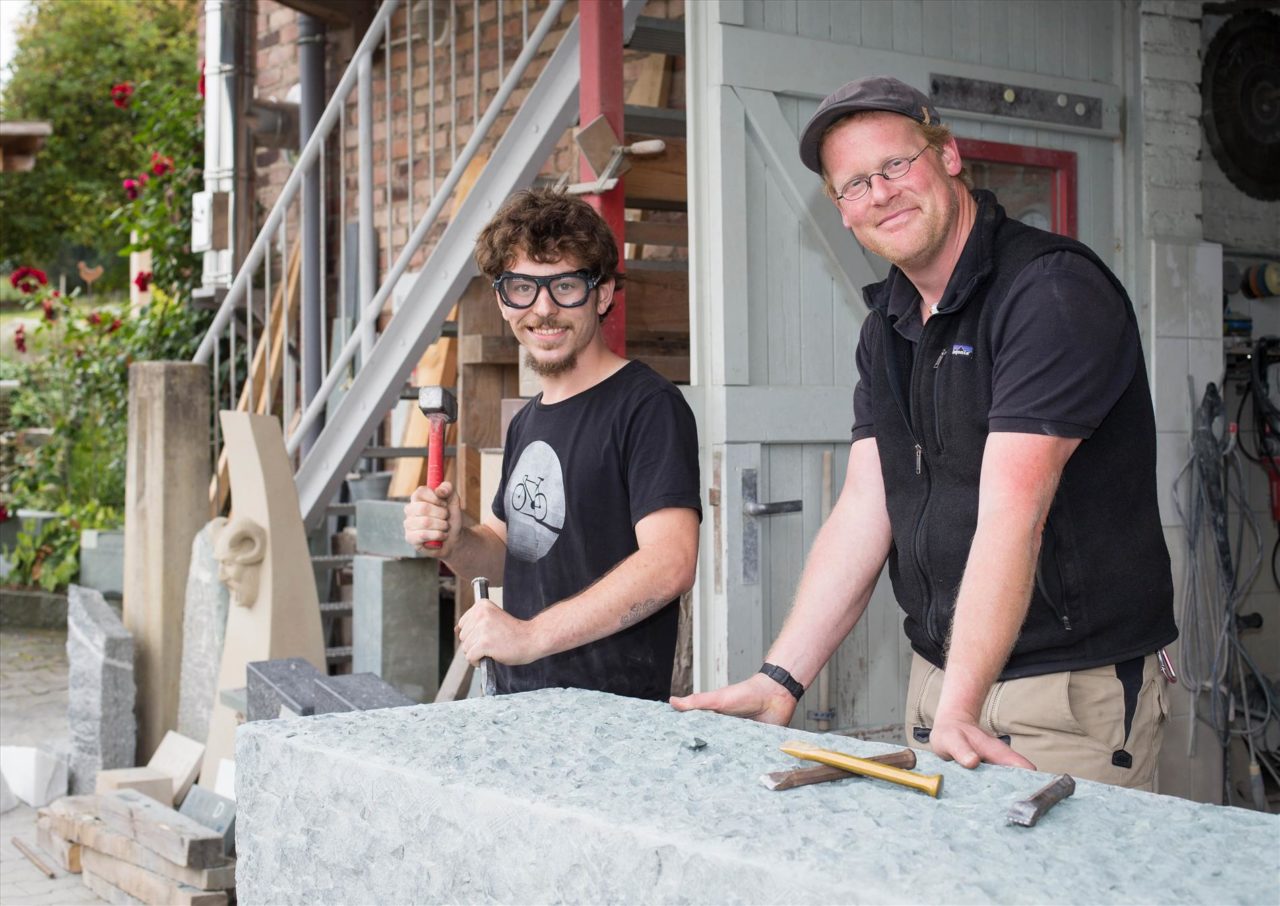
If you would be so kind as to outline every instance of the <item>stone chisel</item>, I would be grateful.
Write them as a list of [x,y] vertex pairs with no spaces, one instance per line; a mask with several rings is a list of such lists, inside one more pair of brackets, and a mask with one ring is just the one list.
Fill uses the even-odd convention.
[[[496,695],[496,678],[494,670],[494,663],[492,657],[482,657],[480,665],[481,680],[483,695],[487,697]],[[489,580],[484,577],[476,577],[472,581],[475,602],[489,598]]]
[[921,791],[937,799],[941,789],[943,774],[923,775],[833,750],[824,749],[803,741],[794,740],[783,744],[780,748],[784,752],[798,758],[817,762],[858,774],[884,780]]
[[1007,823],[1028,827],[1032,827],[1055,805],[1074,793],[1075,783],[1071,775],[1061,774],[1028,799],[1017,801],[1011,806],[1007,815]]
[[[768,789],[774,791],[782,791],[808,785],[846,779],[856,775],[840,768],[820,764],[816,766],[764,773],[760,777],[760,782]],[[867,756],[866,760],[907,770],[913,769],[916,764],[916,756],[914,751],[910,749],[871,756]]]

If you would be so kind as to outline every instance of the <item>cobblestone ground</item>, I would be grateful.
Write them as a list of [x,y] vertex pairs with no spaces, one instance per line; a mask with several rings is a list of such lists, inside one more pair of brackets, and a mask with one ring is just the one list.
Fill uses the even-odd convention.
[[[68,751],[66,631],[62,630],[0,629],[0,744],[37,746],[64,754]],[[64,872],[36,845],[35,810],[20,801],[17,807],[0,816],[0,903],[4,906],[42,906],[46,904],[95,904],[104,902],[84,886],[79,875]],[[31,864],[12,843],[14,836],[23,840],[56,872],[51,880]]]

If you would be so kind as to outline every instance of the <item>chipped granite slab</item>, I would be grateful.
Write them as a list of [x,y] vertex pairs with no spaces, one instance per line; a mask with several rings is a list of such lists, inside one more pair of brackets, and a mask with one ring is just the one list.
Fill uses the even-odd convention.
[[801,738],[863,756],[890,750],[890,746],[769,726],[708,713],[677,714],[668,705],[576,690],[548,690],[488,699],[246,724],[237,733],[237,897],[243,904],[384,902],[633,903],[911,902],[916,903],[1275,903],[1280,872],[1280,818],[1086,782],[1032,829],[1005,822],[1009,804],[1038,790],[1050,776],[994,766],[968,771],[921,752],[917,770],[946,776],[940,798],[860,777],[776,793],[762,787],[759,775],[798,764],[776,748],[787,738]]

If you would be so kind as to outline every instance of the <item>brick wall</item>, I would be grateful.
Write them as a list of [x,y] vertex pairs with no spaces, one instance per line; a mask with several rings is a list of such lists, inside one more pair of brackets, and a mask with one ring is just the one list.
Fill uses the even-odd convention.
[[[431,202],[433,190],[445,180],[452,162],[450,87],[455,88],[458,105],[453,144],[459,154],[471,134],[477,108],[482,116],[498,87],[498,2],[485,0],[478,6],[478,52],[476,44],[476,9],[471,2],[451,4],[457,19],[450,21],[438,13],[429,24],[426,0],[400,8],[393,17],[390,68],[381,50],[373,60],[375,222],[378,233],[380,274],[387,270],[389,237],[392,262]],[[259,0],[255,84],[258,97],[284,100],[298,81],[297,12],[271,0]],[[356,95],[354,90],[347,104],[342,156],[346,171],[339,175],[337,130],[326,148],[330,164],[326,182],[326,205],[330,215],[330,243],[336,242],[341,188],[346,187],[340,221],[354,221],[358,204],[358,132],[356,128]],[[489,154],[576,14],[578,5],[570,2],[496,124],[480,153]],[[262,220],[291,172],[290,155],[278,150],[259,149],[256,156],[256,195]],[[327,90],[331,92],[345,71],[358,40],[349,32],[329,30],[327,45]],[[504,66],[508,71],[523,46],[520,3],[503,3]],[[577,180],[578,155],[568,133],[542,167],[541,176],[553,179],[567,172]],[[650,0],[644,15],[666,18],[682,18],[684,0]],[[669,107],[684,107],[683,59],[675,59]],[[623,60],[627,86],[632,84],[645,54],[627,51]],[[429,100],[429,54],[435,53],[435,111],[432,131]],[[527,26],[532,32],[547,5],[546,0],[531,0]],[[390,167],[387,163],[388,124],[386,79],[391,81]],[[413,24],[412,67],[405,37],[410,16]],[[433,50],[426,37],[430,24],[442,44]],[[432,135],[435,139],[435,181],[430,178]],[[479,105],[475,103],[476,54],[479,58]],[[417,253],[411,267],[419,267],[427,254],[427,248]],[[391,232],[387,232],[388,180],[390,184]],[[330,261],[330,283],[336,283],[335,262]],[[448,34],[455,31],[452,61]],[[431,242],[442,232],[443,223],[431,233]]]
[[1140,13],[1141,79],[1143,130],[1142,168],[1144,176],[1143,233],[1149,237],[1177,238],[1192,241],[1202,239],[1202,200],[1200,162],[1200,112],[1199,67],[1201,3],[1197,0],[1143,0]]

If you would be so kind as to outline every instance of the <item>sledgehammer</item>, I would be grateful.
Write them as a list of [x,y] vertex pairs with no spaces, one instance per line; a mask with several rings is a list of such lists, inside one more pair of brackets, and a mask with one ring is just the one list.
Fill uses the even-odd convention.
[[[457,416],[457,403],[453,393],[444,387],[434,386],[419,388],[418,404],[421,411],[430,423],[430,429],[428,453],[427,486],[434,491],[444,478],[443,457],[445,442],[445,426],[455,421]],[[440,548],[443,543],[439,541],[427,541],[425,547]]]

